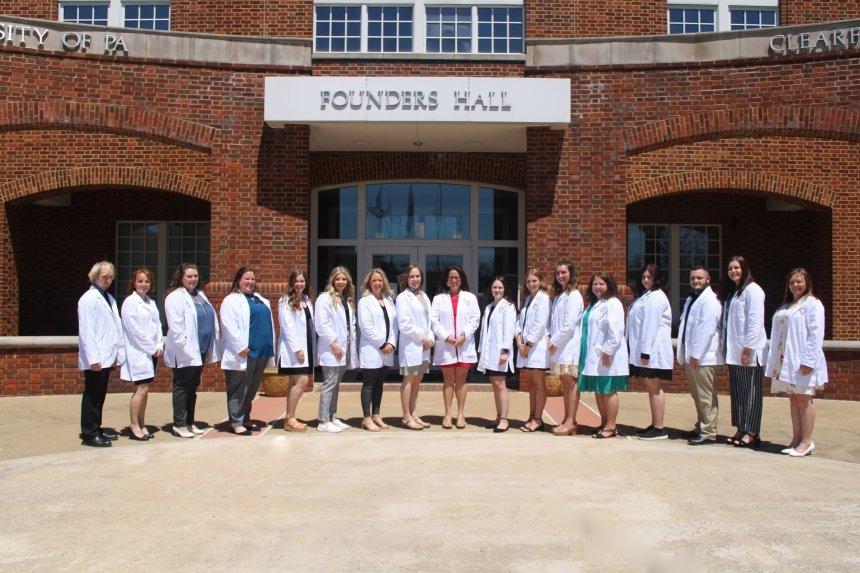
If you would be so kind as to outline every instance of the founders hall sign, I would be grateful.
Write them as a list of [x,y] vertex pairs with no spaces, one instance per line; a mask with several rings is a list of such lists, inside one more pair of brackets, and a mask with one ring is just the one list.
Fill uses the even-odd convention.
[[423,77],[267,77],[265,84],[265,121],[271,125],[341,122],[439,122],[459,123],[466,122],[536,125],[566,125],[570,120],[570,79],[514,78]]

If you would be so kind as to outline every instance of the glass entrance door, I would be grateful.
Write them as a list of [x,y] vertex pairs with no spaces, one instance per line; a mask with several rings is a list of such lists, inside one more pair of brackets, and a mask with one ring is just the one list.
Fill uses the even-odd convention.
[[460,266],[468,276],[474,276],[469,248],[449,247],[419,247],[388,246],[366,248],[364,267],[360,272],[361,278],[372,268],[378,267],[384,270],[390,282],[392,292],[396,294],[400,292],[397,282],[399,274],[405,271],[409,264],[414,262],[421,266],[425,273],[425,280],[424,289],[431,298],[440,290],[445,281],[445,270],[452,265]]

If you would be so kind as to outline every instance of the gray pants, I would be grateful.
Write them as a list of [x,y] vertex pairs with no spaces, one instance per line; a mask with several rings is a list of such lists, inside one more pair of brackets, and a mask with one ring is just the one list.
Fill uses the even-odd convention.
[[716,374],[723,368],[719,366],[700,366],[694,370],[686,363],[685,372],[688,380],[688,384],[697,412],[699,433],[711,439],[715,439],[717,435],[718,409],[718,397],[715,385]]
[[246,371],[225,370],[226,386],[229,418],[231,427],[236,428],[250,422],[251,405],[261,382],[268,358],[258,358],[254,359],[248,358]]
[[339,389],[339,385],[347,368],[343,366],[332,367],[322,366],[323,381],[319,403],[318,418],[321,422],[328,422],[335,418],[337,407]]

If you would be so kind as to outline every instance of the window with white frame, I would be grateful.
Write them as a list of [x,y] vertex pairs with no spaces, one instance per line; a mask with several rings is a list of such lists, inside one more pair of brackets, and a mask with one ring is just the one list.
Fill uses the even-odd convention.
[[68,2],[70,3],[60,3],[60,20],[64,22],[102,26],[108,26],[109,3]]
[[668,34],[680,34],[765,28],[778,26],[778,0],[701,0],[697,1],[681,0],[668,0],[667,11]]
[[676,329],[679,320],[679,313],[686,298],[690,294],[689,271],[696,266],[705,266],[711,274],[711,285],[716,286],[720,278],[721,236],[721,227],[717,225],[645,224],[628,224],[627,253],[627,285],[635,291],[641,279],[640,273],[643,266],[648,263],[656,263],[661,270],[665,287],[671,303],[674,317],[673,324]]
[[368,6],[367,10],[368,16],[367,43],[369,52],[413,52],[414,11],[412,6]]
[[473,0],[463,3],[438,0],[378,0],[372,3],[365,0],[315,0],[314,21],[314,49],[316,53],[347,53],[520,54],[524,53],[524,17],[523,0]]
[[127,28],[165,31],[170,29],[170,0],[109,0],[101,2],[83,2],[72,0],[61,0],[59,4],[59,20],[63,22]]

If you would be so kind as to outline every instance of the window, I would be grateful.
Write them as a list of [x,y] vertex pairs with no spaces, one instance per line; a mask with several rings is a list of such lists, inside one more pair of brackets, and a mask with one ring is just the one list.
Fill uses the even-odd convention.
[[524,54],[524,17],[523,0],[481,0],[443,5],[435,0],[403,0],[400,4],[393,0],[378,0],[380,4],[369,3],[364,0],[315,0],[314,21],[314,49],[316,53],[420,53],[443,54]]
[[357,6],[317,6],[315,10],[315,50],[319,52],[357,52],[361,50],[361,31],[362,7]]
[[170,26],[170,5],[162,3],[124,3],[124,27],[131,28],[153,30],[169,30]]
[[767,28],[778,26],[778,0],[696,0],[668,0],[667,17],[669,34],[677,34]]
[[117,300],[121,302],[125,298],[126,287],[134,270],[140,267],[147,267],[155,273],[157,294],[162,293],[167,287],[174,271],[183,262],[195,263],[198,267],[201,282],[207,282],[210,274],[210,222],[126,221],[118,221],[117,226],[117,271],[114,286]]
[[715,32],[716,10],[711,8],[669,8],[669,34],[681,34],[705,32]]
[[101,2],[89,2],[59,1],[59,19],[63,22],[127,28],[165,31],[170,29],[170,0],[146,0],[142,1],[106,0]]
[[751,9],[733,9],[730,11],[731,19],[731,30],[737,30],[771,28],[776,26],[776,14],[775,10]]
[[65,3],[61,5],[61,21],[73,23],[104,26],[108,26],[108,11],[109,5],[106,3]]
[[367,52],[413,52],[413,6],[368,6],[368,13]]
[[483,53],[524,53],[524,33],[523,8],[491,7],[478,7],[478,52]]
[[471,38],[472,34],[471,13],[471,7],[427,7],[426,12],[426,52],[431,53],[468,53],[472,51]]
[[322,286],[333,266],[346,265],[358,283],[373,266],[385,269],[389,279],[395,284],[398,275],[411,261],[420,264],[427,273],[427,293],[434,294],[448,263],[462,265],[469,279],[471,291],[480,299],[496,275],[505,276],[512,290],[516,290],[523,263],[524,243],[523,193],[512,190],[486,187],[463,182],[394,181],[364,183],[314,191],[311,224],[311,251],[315,256],[311,263],[312,284],[318,289]]
[[711,285],[716,286],[719,280],[721,267],[721,226],[715,225],[629,224],[627,244],[627,285],[635,291],[640,280],[640,269],[647,263],[656,263],[661,269],[665,285],[672,305],[675,329],[679,321],[679,313],[690,290],[688,279],[691,268],[698,266],[705,266],[711,274]]

